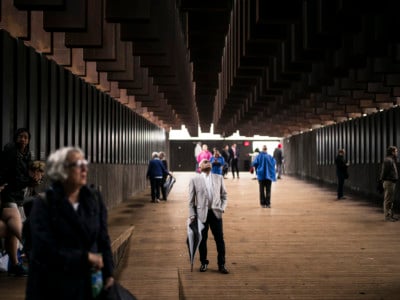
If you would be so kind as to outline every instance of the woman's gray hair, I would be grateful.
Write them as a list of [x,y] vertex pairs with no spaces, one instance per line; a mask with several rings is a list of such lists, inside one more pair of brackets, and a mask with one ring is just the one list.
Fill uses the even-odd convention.
[[47,170],[47,174],[51,181],[60,181],[62,182],[66,180],[68,176],[66,163],[68,155],[72,152],[76,152],[84,156],[84,152],[78,147],[65,147],[57,150],[51,154],[48,158],[46,166]]

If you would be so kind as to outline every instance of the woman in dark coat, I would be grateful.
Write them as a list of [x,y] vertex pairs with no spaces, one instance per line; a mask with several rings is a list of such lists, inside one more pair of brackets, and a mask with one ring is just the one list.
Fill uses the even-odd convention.
[[88,163],[84,158],[83,152],[78,148],[67,147],[56,151],[49,158],[46,166],[49,179],[53,182],[45,194],[45,198],[38,198],[34,201],[30,220],[32,240],[32,246],[26,295],[27,300],[57,299],[62,300],[82,300],[93,299],[91,281],[92,275],[101,272],[104,288],[107,289],[114,284],[112,251],[107,226],[107,213],[106,208],[99,193],[87,186]]

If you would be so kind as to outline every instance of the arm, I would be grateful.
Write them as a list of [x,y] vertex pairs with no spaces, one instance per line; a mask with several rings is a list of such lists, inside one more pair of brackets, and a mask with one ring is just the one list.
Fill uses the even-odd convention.
[[97,195],[97,200],[99,205],[100,221],[100,226],[98,238],[97,240],[99,252],[102,253],[104,265],[103,272],[105,278],[111,277],[113,276],[114,266],[111,244],[108,231],[107,218],[108,213],[100,193],[96,191]]
[[221,177],[220,179],[221,183],[220,196],[222,207],[222,211],[224,212],[227,206],[227,194],[226,189],[225,187],[223,178]]

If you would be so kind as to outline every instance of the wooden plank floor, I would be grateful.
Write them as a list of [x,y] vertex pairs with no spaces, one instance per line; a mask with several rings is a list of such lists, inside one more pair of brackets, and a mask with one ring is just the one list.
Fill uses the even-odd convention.
[[400,299],[400,223],[384,223],[381,209],[359,198],[349,196],[346,200],[337,201],[335,190],[287,177],[273,184],[271,209],[261,208],[258,203],[258,182],[243,172],[240,179],[226,179],[229,201],[224,220],[224,229],[227,254],[227,266],[232,273],[225,275],[217,273],[215,244],[211,236],[209,243],[209,271],[200,274],[197,254],[194,271],[190,272],[186,244],[187,192],[188,181],[193,173],[176,173],[177,181],[167,203],[150,204],[148,192],[117,209],[127,214],[123,219],[119,213],[119,222],[136,225],[125,266],[120,275],[120,281],[140,299],[273,299]]
[[[392,223],[383,222],[382,210],[358,197],[348,196],[346,200],[336,201],[335,190],[286,176],[272,186],[272,209],[260,208],[258,198],[258,184],[249,173],[242,173],[240,179],[226,179],[229,203],[224,218],[224,228],[227,257],[227,267],[231,273],[225,276],[217,272],[215,244],[210,233],[209,238],[209,271],[200,274],[197,254],[193,273],[190,270],[186,245],[187,193],[188,182],[193,173],[175,173],[177,180],[167,202],[152,205],[148,191],[124,203],[109,213],[110,228],[117,226],[135,226],[122,270],[118,275],[119,281],[136,295],[139,300],[152,299],[357,299],[399,299],[400,291],[400,222]],[[16,280],[23,290],[22,280],[0,276],[0,299],[23,299],[23,297],[5,297],[4,291],[10,288]]]

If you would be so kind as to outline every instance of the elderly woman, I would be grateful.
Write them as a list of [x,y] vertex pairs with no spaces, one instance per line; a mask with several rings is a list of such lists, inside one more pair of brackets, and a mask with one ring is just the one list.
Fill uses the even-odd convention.
[[58,150],[51,154],[46,165],[47,174],[52,183],[45,193],[44,197],[38,198],[34,201],[30,218],[32,245],[26,294],[26,300],[39,299],[71,299],[78,300],[95,299],[92,288],[92,279],[100,274],[105,290],[113,285],[113,260],[107,226],[107,213],[106,208],[99,193],[87,186],[88,164],[84,157],[84,153],[79,148],[67,147]]
[[31,135],[27,128],[18,128],[15,134],[13,141],[4,146],[1,156],[0,168],[1,200],[0,219],[6,225],[7,233],[5,241],[5,247],[9,255],[11,264],[8,271],[9,275],[18,276],[27,276],[27,269],[18,260],[17,254],[18,246],[18,240],[22,242],[22,222],[20,213],[18,207],[22,205],[24,198],[24,193],[27,187],[35,185],[39,178],[29,176],[28,166],[31,162],[31,153],[29,149],[29,144]]

